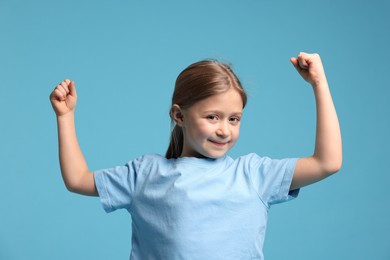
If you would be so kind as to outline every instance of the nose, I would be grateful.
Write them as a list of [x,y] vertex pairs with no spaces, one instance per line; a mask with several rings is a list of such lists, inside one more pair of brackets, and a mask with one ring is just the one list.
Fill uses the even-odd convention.
[[221,121],[217,130],[216,133],[219,137],[224,138],[228,137],[229,135],[229,126],[227,122]]

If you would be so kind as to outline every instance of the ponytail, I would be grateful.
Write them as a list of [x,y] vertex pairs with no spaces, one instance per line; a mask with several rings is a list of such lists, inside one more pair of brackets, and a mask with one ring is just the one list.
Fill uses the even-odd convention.
[[176,158],[180,157],[181,154],[183,149],[183,133],[181,127],[177,125],[176,124],[173,128],[172,133],[171,131],[170,143],[165,156],[167,159]]

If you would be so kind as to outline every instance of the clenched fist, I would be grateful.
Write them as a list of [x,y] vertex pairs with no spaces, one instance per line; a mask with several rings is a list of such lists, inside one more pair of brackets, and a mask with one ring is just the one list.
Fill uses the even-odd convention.
[[322,83],[326,82],[326,78],[324,70],[320,56],[316,53],[312,54],[301,52],[298,56],[290,59],[291,62],[303,78],[308,82],[314,87]]
[[58,85],[56,87],[50,95],[50,100],[54,110],[57,116],[61,116],[72,112],[73,113],[75,109],[77,100],[77,95],[75,86],[73,81],[66,79]]

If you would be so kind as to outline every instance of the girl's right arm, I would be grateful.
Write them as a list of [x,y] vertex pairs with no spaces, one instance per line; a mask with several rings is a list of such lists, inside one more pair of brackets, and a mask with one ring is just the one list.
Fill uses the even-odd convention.
[[77,139],[75,127],[74,114],[77,98],[76,90],[73,81],[65,80],[59,84],[50,95],[50,100],[57,117],[59,152],[59,158],[62,176],[65,184],[69,191],[85,195],[98,196],[98,193],[95,185],[94,174],[88,170],[87,164],[83,155]]

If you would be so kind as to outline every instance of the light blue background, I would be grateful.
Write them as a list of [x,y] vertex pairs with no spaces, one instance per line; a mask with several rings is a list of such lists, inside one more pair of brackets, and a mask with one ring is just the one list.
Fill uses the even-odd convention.
[[141,154],[153,152],[164,153],[168,142],[170,124],[168,112],[174,82],[179,72],[189,64],[204,58],[217,58],[231,63],[247,89],[250,97],[243,122],[241,139],[230,154],[234,157],[251,152],[276,158],[307,156],[313,151],[315,132],[315,110],[312,89],[298,76],[288,59],[302,51],[321,53],[342,128],[344,151],[344,163],[340,173],[326,180],[303,189],[298,200],[272,207],[264,250],[267,260],[294,259],[306,260],[339,259],[390,259],[390,215],[388,195],[390,176],[388,167],[390,122],[389,111],[390,1],[253,1],[205,1],[123,1],[42,1],[0,0],[0,259],[128,259],[131,239],[130,218],[125,210],[106,215],[97,199],[68,193],[62,182],[57,156],[56,121],[48,97],[55,85],[67,77],[75,80],[79,96],[76,121],[79,140],[91,170],[120,165]]

